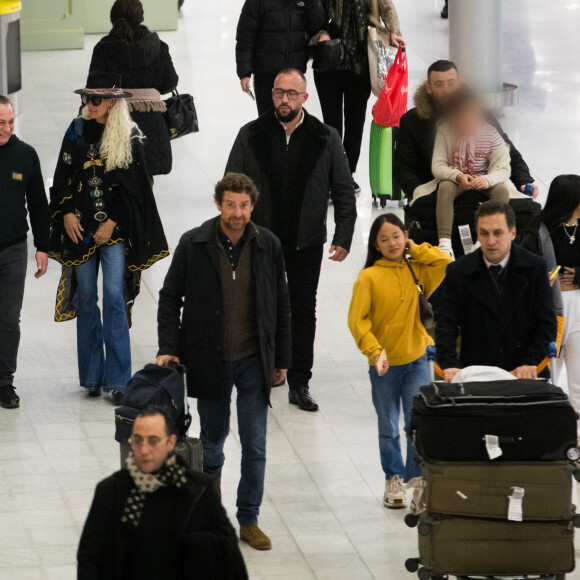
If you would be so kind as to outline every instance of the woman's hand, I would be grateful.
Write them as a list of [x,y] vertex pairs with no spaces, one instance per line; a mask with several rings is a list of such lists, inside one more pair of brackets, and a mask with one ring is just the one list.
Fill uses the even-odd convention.
[[109,241],[111,237],[116,224],[113,220],[109,219],[100,225],[95,234],[93,239],[97,245],[101,245],[105,244]]
[[75,243],[79,243],[83,241],[83,236],[82,232],[84,231],[76,214],[72,212],[65,214],[63,219],[64,223],[65,230],[70,239]]
[[406,43],[403,37],[392,32],[391,37],[391,45],[397,48],[406,46]]
[[414,246],[416,246],[415,242],[412,239],[408,238],[406,246],[406,248],[409,252]]
[[389,368],[389,364],[385,349],[380,354],[375,357],[375,367],[379,376],[384,376],[387,372]]

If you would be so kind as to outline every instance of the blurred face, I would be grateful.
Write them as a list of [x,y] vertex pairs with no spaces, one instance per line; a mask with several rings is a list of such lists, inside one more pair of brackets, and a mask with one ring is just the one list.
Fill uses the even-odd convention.
[[465,135],[476,134],[481,128],[484,122],[484,117],[483,112],[477,103],[468,103],[460,109],[449,119],[455,133],[460,136]]
[[508,256],[511,250],[512,243],[516,235],[516,228],[509,229],[507,223],[505,214],[495,214],[495,215],[480,217],[477,224],[477,229],[478,241],[480,242],[482,251],[485,257],[491,264],[498,265],[502,260]]
[[402,231],[399,227],[386,222],[382,226],[377,237],[376,244],[377,248],[385,259],[395,262],[402,262],[408,239],[407,233]]
[[14,113],[12,107],[9,105],[0,105],[0,147],[6,144],[12,135],[14,130]]
[[238,193],[227,191],[224,194],[222,203],[218,204],[218,208],[221,213],[221,222],[223,230],[228,230],[239,233],[244,231],[251,218],[253,207],[250,196],[246,193]]
[[103,123],[106,121],[106,117],[110,109],[116,104],[116,99],[103,99],[101,103],[97,106],[90,101],[86,104],[89,116],[89,119],[93,119],[99,122]]
[[284,123],[292,122],[301,112],[303,105],[308,100],[308,94],[306,91],[306,84],[298,74],[281,74],[276,77],[272,93],[274,106],[279,120]]
[[167,434],[166,422],[163,416],[159,414],[157,415],[136,418],[131,438],[131,444],[134,455],[136,465],[142,472],[147,474],[159,471],[165,463],[169,455],[173,451],[176,441],[176,436]]
[[433,98],[436,104],[439,108],[443,108],[451,94],[460,86],[458,72],[454,69],[444,72],[432,72],[429,77],[427,85],[426,84],[427,91]]

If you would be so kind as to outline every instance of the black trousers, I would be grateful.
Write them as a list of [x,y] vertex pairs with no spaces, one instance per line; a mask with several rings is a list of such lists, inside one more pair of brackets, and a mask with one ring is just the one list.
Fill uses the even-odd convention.
[[0,386],[12,385],[17,364],[17,357],[20,338],[20,316],[23,300],[27,262],[27,242],[23,241],[0,251],[0,299],[1,303],[0,312]]
[[340,71],[323,73],[314,71],[314,77],[325,123],[335,128],[343,139],[343,143],[350,167],[351,173],[355,172],[359,158],[368,102],[371,93],[370,74],[353,75],[351,71]]
[[323,246],[317,246],[298,251],[286,253],[285,257],[291,312],[292,350],[292,365],[287,374],[289,389],[296,389],[303,387],[307,387],[312,376],[312,371],[314,355],[314,343],[316,327],[316,301],[323,254]]
[[258,110],[258,114],[261,115],[273,108],[272,91],[277,74],[258,74],[254,76],[254,87],[256,102]]

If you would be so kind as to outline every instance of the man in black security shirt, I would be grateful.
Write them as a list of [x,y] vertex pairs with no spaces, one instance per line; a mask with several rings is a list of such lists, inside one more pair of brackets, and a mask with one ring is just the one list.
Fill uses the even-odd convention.
[[23,300],[27,261],[27,208],[30,218],[36,250],[37,271],[34,277],[39,278],[46,273],[48,263],[49,223],[49,213],[39,159],[35,150],[14,135],[14,113],[9,100],[0,94],[0,293],[2,304],[0,311],[0,406],[7,409],[18,408],[20,402],[13,385],[20,335],[20,313]]
[[251,177],[260,192],[260,196],[252,214],[252,219],[256,224],[271,230],[282,242],[290,297],[292,338],[292,365],[288,372],[289,402],[306,411],[318,411],[318,405],[310,394],[309,385],[312,375],[316,321],[316,299],[323,254],[323,246],[327,239],[327,217],[329,196],[333,202],[335,229],[329,252],[333,261],[341,262],[348,257],[357,216],[353,182],[343,145],[336,130],[322,123],[302,107],[308,98],[306,78],[297,69],[283,69],[276,78],[272,92],[274,108],[264,115],[242,127],[232,148],[226,167],[226,172],[239,172]]

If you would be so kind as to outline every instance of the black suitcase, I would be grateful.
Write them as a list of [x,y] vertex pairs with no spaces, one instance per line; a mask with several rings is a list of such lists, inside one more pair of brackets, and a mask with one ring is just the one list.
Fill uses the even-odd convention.
[[564,392],[559,388],[543,381],[525,380],[478,382],[459,384],[435,383],[422,387],[419,395],[415,396],[411,423],[409,430],[420,456],[431,461],[537,461],[578,460],[580,456],[577,446],[577,415]]

